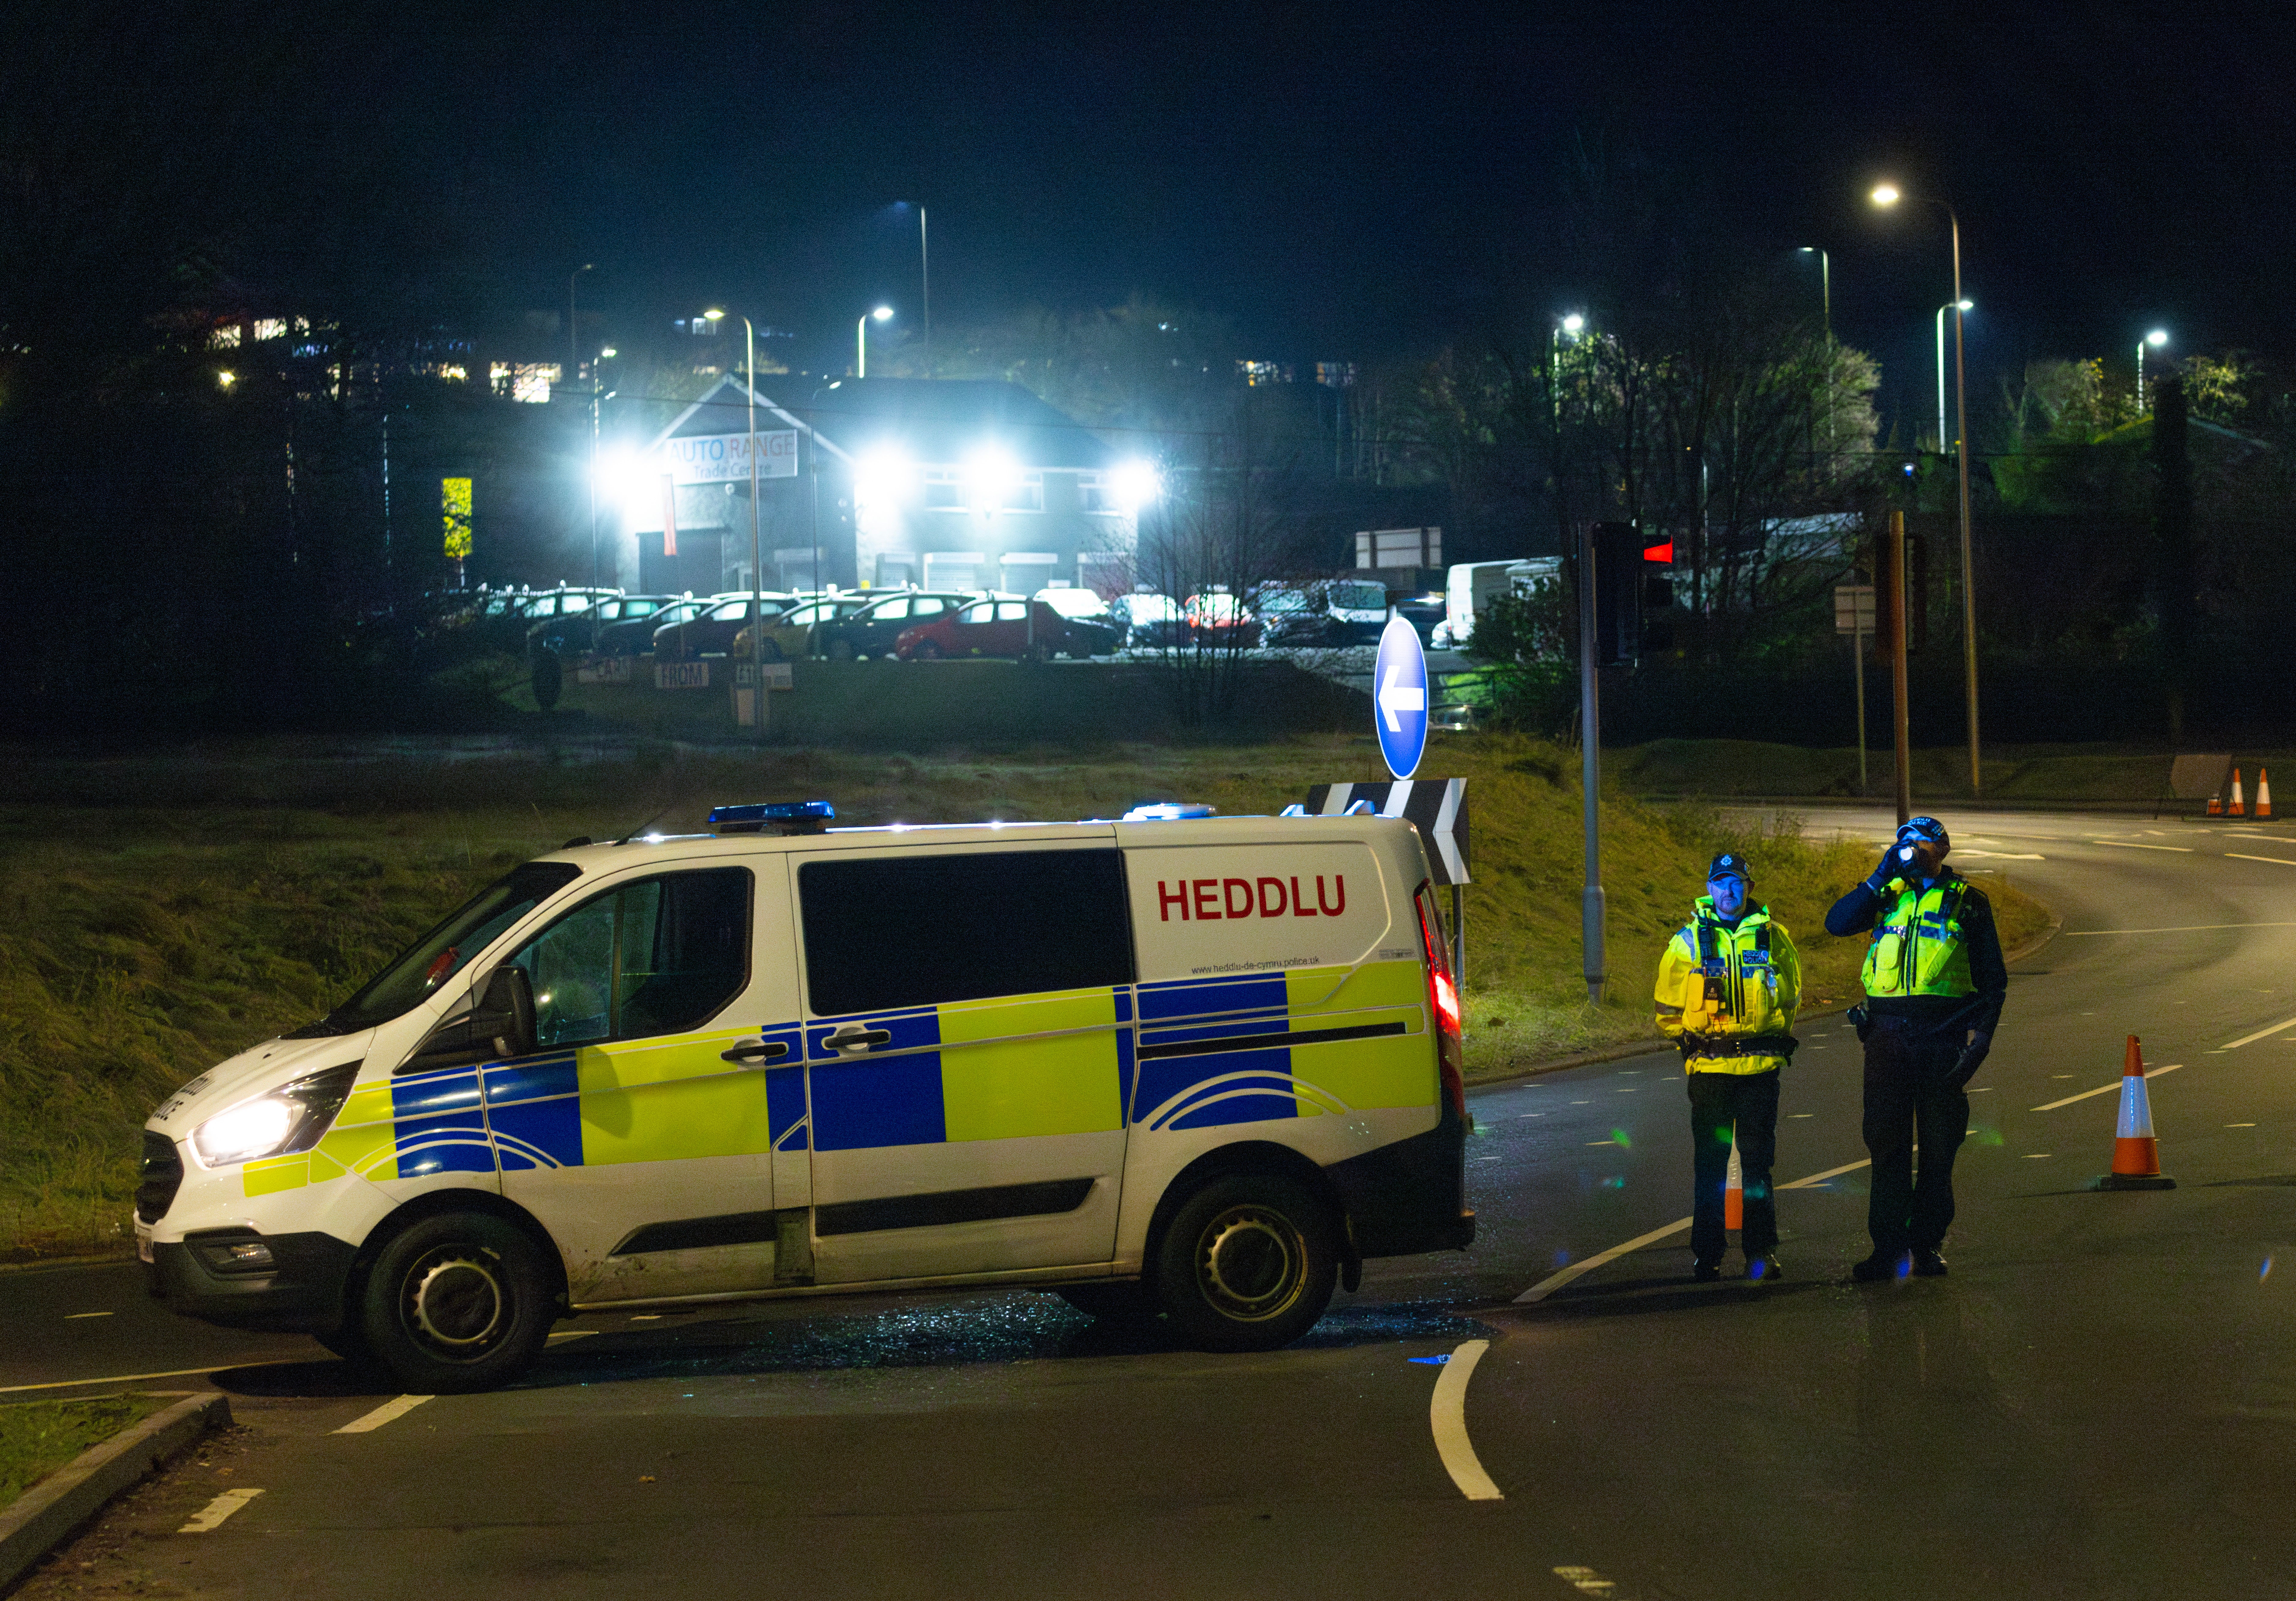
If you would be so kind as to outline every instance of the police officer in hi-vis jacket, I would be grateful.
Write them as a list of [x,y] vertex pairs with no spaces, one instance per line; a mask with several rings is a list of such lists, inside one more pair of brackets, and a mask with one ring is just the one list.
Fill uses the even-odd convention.
[[1673,935],[1660,960],[1654,995],[1658,1025],[1683,1051],[1693,1136],[1693,1215],[1692,1242],[1696,1280],[1718,1280],[1726,1244],[1725,1189],[1734,1135],[1739,1154],[1743,1195],[1742,1244],[1750,1278],[1772,1281],[1781,1276],[1772,1178],[1781,1071],[1798,1043],[1791,1033],[1800,996],[1799,956],[1785,927],[1771,919],[1766,907],[1750,904],[1751,873],[1742,856],[1724,851],[1709,866],[1707,895],[1699,899],[1691,921]]
[[[1864,1046],[1864,1137],[1873,1159],[1869,1206],[1873,1253],[1853,1269],[1860,1281],[1948,1272],[1940,1249],[1955,1212],[1951,1179],[1956,1154],[1966,1136],[1969,1103],[1964,1088],[1987,1056],[2005,996],[2007,974],[1989,902],[1982,892],[1943,864],[1951,842],[1944,826],[1934,817],[1916,817],[1903,824],[1872,875],[1837,902],[1825,917],[1828,932],[1843,937],[1872,930],[1862,976],[1868,1002],[1850,1014]],[[1916,1135],[1919,1147],[1919,1178],[1913,1171]]]

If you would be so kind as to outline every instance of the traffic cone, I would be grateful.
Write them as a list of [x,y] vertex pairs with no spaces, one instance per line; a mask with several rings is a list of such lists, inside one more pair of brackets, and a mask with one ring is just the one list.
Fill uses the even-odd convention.
[[1727,1230],[1742,1230],[1743,1226],[1743,1189],[1741,1161],[1734,1133],[1726,1181],[1725,1200],[1725,1224]]
[[2233,776],[2230,805],[2226,815],[2233,817],[2243,817],[2246,815],[2241,772],[2239,768],[2235,768]]
[[2133,1035],[2128,1037],[2116,1140],[2112,1171],[2096,1182],[2099,1189],[2168,1189],[2176,1187],[2175,1181],[2161,1173],[2139,1039]]
[[2207,803],[2206,815],[2212,817],[2224,816],[2225,809],[2221,790],[2210,796]]
[[2257,800],[2253,814],[2257,819],[2268,819],[2272,816],[2267,771],[2260,767]]

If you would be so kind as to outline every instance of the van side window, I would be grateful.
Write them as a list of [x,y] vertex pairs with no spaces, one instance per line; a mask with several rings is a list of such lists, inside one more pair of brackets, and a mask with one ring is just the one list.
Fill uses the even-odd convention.
[[739,994],[748,981],[751,876],[746,868],[727,868],[671,874],[627,883],[578,907],[549,925],[508,960],[527,970],[535,994],[537,1044],[542,1049],[678,1033],[700,1027]]
[[1133,981],[1134,965],[1122,868],[1118,850],[1018,850],[983,852],[921,852],[889,858],[807,862],[798,873],[811,1009],[817,1015],[836,1015],[1003,996],[1119,985]]

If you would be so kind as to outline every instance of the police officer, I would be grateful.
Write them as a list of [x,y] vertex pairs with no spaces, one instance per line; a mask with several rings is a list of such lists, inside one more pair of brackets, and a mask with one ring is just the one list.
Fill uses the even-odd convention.
[[1693,1273],[1699,1282],[1718,1280],[1726,1247],[1725,1192],[1734,1131],[1744,1195],[1742,1245],[1751,1279],[1774,1280],[1782,1275],[1771,1178],[1782,1069],[1798,1044],[1791,1032],[1800,999],[1799,955],[1784,926],[1771,920],[1766,907],[1750,904],[1751,873],[1742,857],[1727,850],[1713,858],[1692,920],[1674,934],[1661,956],[1654,993],[1658,1025],[1683,1051],[1693,1138]]
[[[1940,1249],[1955,1211],[1951,1178],[1955,1157],[1966,1135],[1969,1102],[1964,1088],[1986,1058],[2005,996],[2007,976],[1991,907],[1984,893],[1943,864],[1951,844],[1946,828],[1934,817],[1917,817],[1903,824],[1872,875],[1837,901],[1825,918],[1828,932],[1843,937],[1873,931],[1862,973],[1867,1003],[1850,1014],[1865,1047],[1864,1137],[1873,1159],[1868,1220],[1874,1252],[1853,1269],[1860,1282],[1915,1274],[1934,1277],[1948,1271]],[[1918,1178],[1913,1170],[1915,1137],[1920,1155]]]

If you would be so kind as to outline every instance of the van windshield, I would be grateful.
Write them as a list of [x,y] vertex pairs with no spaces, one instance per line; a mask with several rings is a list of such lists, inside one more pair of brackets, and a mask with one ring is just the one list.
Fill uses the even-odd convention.
[[317,1022],[295,1031],[288,1038],[311,1038],[346,1033],[382,1023],[401,1015],[436,993],[454,975],[519,918],[580,874],[570,862],[539,862],[524,864],[479,893],[389,964],[352,997]]
[[1387,603],[1387,594],[1383,585],[1362,582],[1344,582],[1332,585],[1330,594],[1332,603],[1339,608],[1351,610],[1384,610]]

